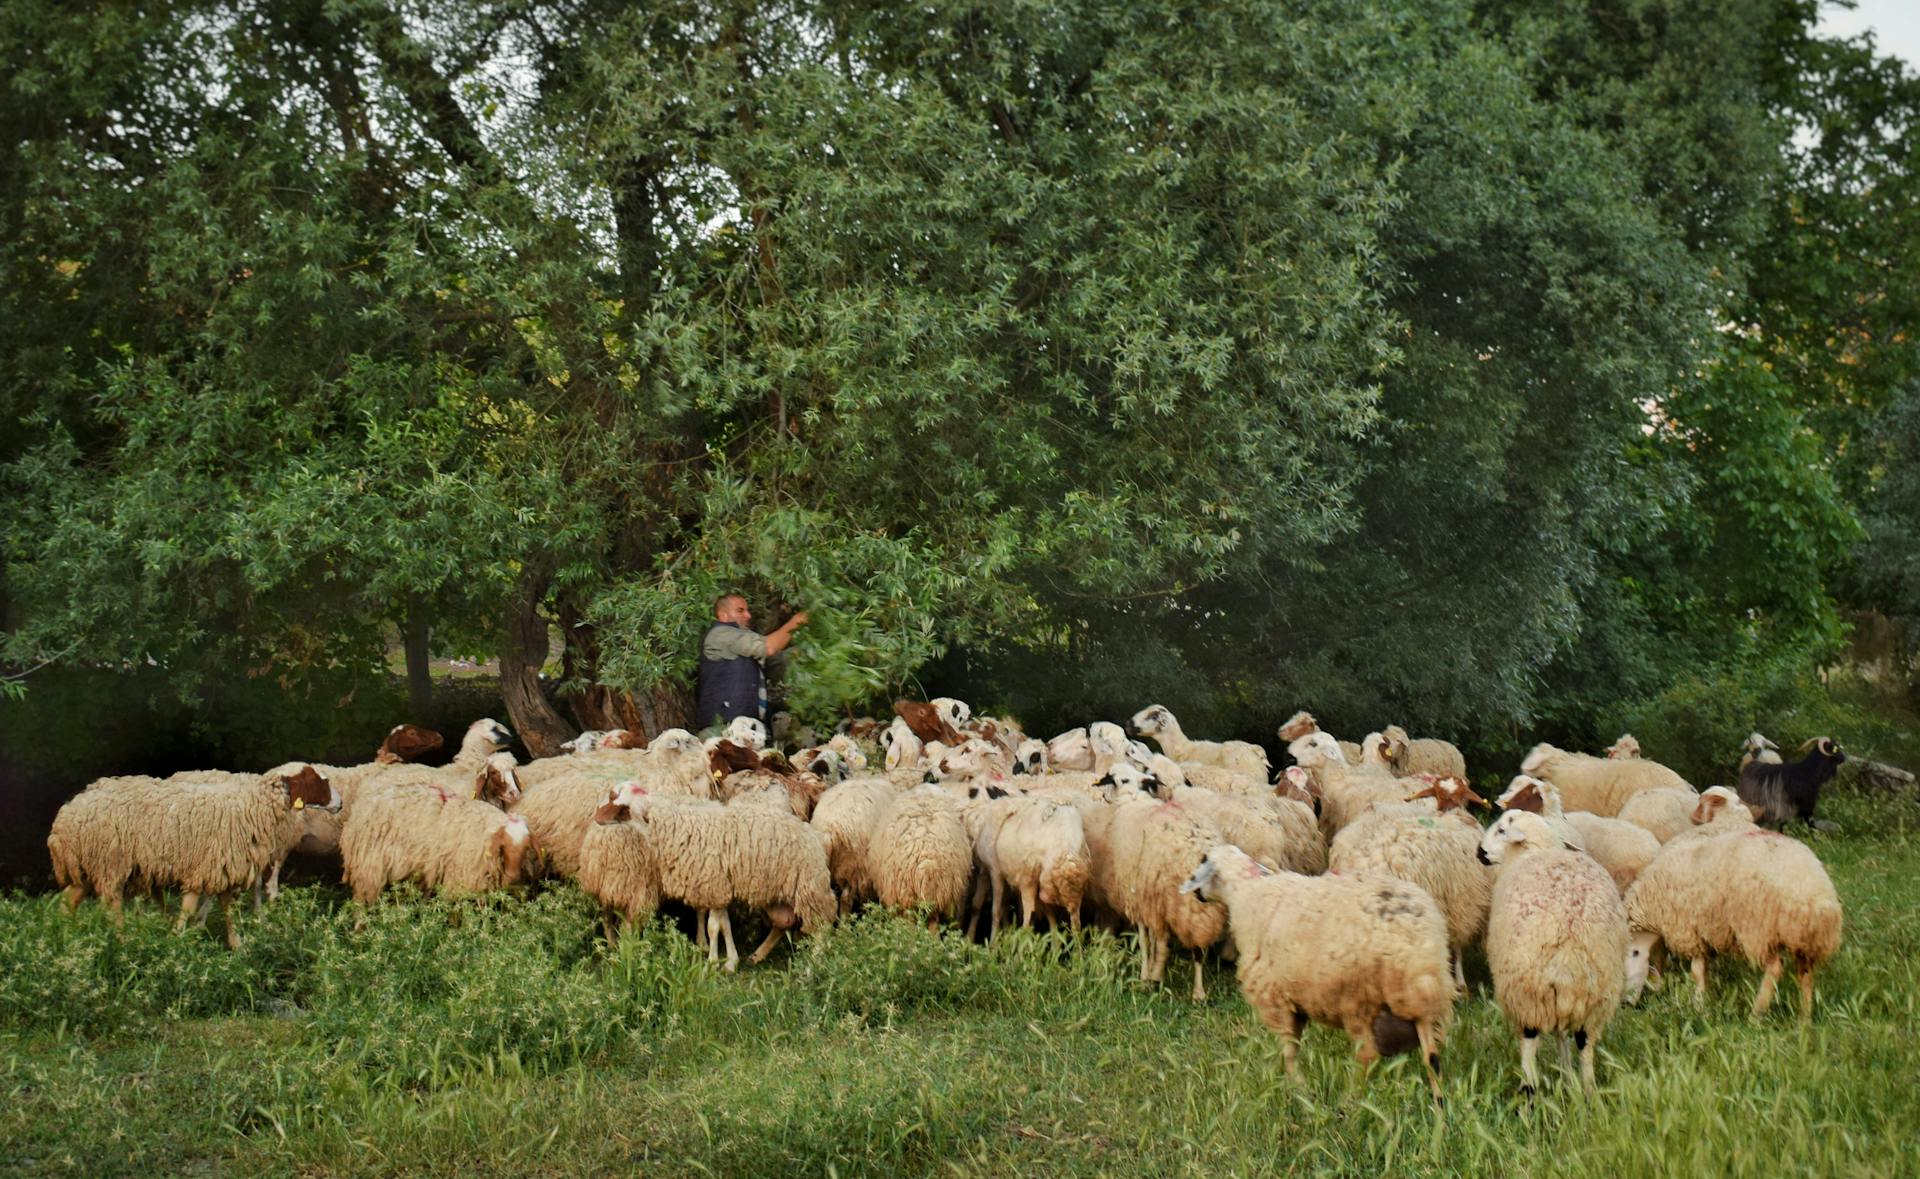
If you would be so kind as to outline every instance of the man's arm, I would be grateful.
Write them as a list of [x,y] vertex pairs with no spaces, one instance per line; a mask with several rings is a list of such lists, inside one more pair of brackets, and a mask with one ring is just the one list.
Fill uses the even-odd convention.
[[779,654],[787,648],[791,641],[793,633],[798,627],[806,624],[809,616],[804,610],[794,614],[779,628],[765,636],[767,656],[771,657]]

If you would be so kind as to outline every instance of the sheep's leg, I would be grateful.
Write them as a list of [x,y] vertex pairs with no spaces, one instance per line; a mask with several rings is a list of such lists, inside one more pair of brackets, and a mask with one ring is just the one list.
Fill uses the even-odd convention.
[[1704,1003],[1707,993],[1707,962],[1704,956],[1693,958],[1691,965],[1691,976],[1695,986],[1695,1003]]
[[1357,1067],[1353,1074],[1352,1090],[1363,1090],[1369,1081],[1373,1064],[1379,1059],[1380,1053],[1370,1027],[1363,1025],[1354,1035],[1356,1050]]
[[1277,1028],[1281,1036],[1284,1069],[1287,1075],[1296,1082],[1303,1080],[1298,1062],[1302,1021],[1301,1013],[1290,1008],[1282,1016],[1282,1025]]
[[1022,927],[1032,928],[1034,912],[1037,905],[1037,887],[1030,884],[1023,884],[1020,890],[1020,898],[1022,913]]
[[113,921],[116,926],[123,925],[124,917],[123,909],[124,899],[122,887],[116,887],[101,893],[101,899],[106,905]]
[[972,890],[969,900],[969,915],[965,937],[970,942],[974,940],[981,914],[985,910],[987,892],[990,886],[990,880],[988,874],[976,873]]
[[86,885],[77,883],[67,887],[64,896],[66,911],[70,916],[76,912],[78,907],[85,898],[87,891]]
[[1141,927],[1139,931],[1139,940],[1141,951],[1141,981],[1146,982],[1153,982],[1152,965],[1155,952],[1154,947],[1154,934],[1150,927]]
[[230,891],[221,895],[219,899],[222,907],[225,925],[226,942],[230,949],[238,949],[241,941],[236,929],[234,908],[238,895],[237,891]]
[[1464,971],[1464,949],[1456,949],[1453,954],[1453,975],[1456,995],[1464,995],[1467,990],[1467,983]]
[[991,892],[990,938],[997,939],[1004,905],[1004,879],[997,867],[989,869]]
[[[709,910],[696,908],[696,947],[700,949],[709,949],[708,926],[711,916]],[[714,958],[710,950],[709,955],[710,961]]]
[[1764,1016],[1770,1008],[1783,968],[1782,958],[1779,952],[1775,952],[1767,960],[1764,966],[1764,973],[1753,1006],[1751,1014],[1755,1019]]
[[1590,1095],[1596,1087],[1595,1058],[1598,1037],[1591,1035],[1583,1029],[1574,1033],[1574,1039],[1580,1056],[1582,1086]]
[[1170,934],[1164,930],[1158,930],[1155,934],[1153,963],[1151,981],[1156,984],[1162,984],[1167,963],[1170,955],[1171,943]]
[[763,962],[770,954],[785,931],[776,924],[771,927],[767,936],[763,941],[748,958],[749,965],[757,965]]
[[1799,1017],[1802,1023],[1810,1022],[1813,1007],[1813,963],[1803,955],[1796,955],[1796,967],[1801,997]]
[[1080,908],[1076,906],[1068,911],[1069,928],[1072,937],[1077,943],[1081,930]]
[[199,910],[195,920],[196,928],[204,931],[214,906],[213,902],[204,902]]
[[1204,981],[1204,963],[1205,947],[1194,949],[1194,972],[1193,998],[1194,1002],[1199,1003],[1205,1002],[1207,997]]
[[720,934],[725,937],[727,957],[725,968],[728,973],[736,972],[739,961],[739,955],[732,934],[729,909],[721,908],[714,911],[718,916]]
[[1440,1077],[1439,1032],[1430,1018],[1422,1018],[1415,1021],[1416,1031],[1420,1042],[1422,1055],[1431,1090],[1436,1104],[1443,1101]]
[[1522,1095],[1531,1097],[1537,1089],[1539,1081],[1536,1061],[1539,1033],[1538,1029],[1526,1028],[1522,1030],[1521,1051],[1521,1067],[1523,1076]]
[[193,917],[199,906],[200,898],[197,893],[187,892],[182,895],[181,908],[173,927],[175,933],[181,932]]
[[1569,1034],[1563,1031],[1557,1034],[1558,1048],[1561,1068],[1563,1072],[1570,1074],[1573,1072],[1573,1061],[1569,1043]]

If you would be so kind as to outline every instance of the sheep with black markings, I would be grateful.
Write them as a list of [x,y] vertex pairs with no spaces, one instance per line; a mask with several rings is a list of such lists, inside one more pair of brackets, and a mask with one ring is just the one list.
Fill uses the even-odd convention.
[[1453,1011],[1445,923],[1432,899],[1416,886],[1385,876],[1312,876],[1269,872],[1230,844],[1211,848],[1180,890],[1224,903],[1238,958],[1237,970],[1243,993],[1263,1023],[1280,1034],[1287,1074],[1299,1079],[1298,1043],[1306,1019],[1341,1027],[1353,1040],[1364,1072],[1381,1055],[1397,1051],[1409,1023],[1421,1051],[1433,1096],[1439,1100],[1440,1047]]
[[1531,1094],[1539,1084],[1535,1058],[1540,1033],[1559,1033],[1564,1056],[1568,1033],[1579,1050],[1582,1082],[1589,1091],[1595,1086],[1594,1057],[1599,1039],[1619,1007],[1626,980],[1627,912],[1613,881],[1599,863],[1583,853],[1565,848],[1540,815],[1508,810],[1490,829],[1479,846],[1480,861],[1498,868],[1484,944],[1499,1006],[1521,1037],[1522,1093]]
[[1369,873],[1390,876],[1419,887],[1432,898],[1445,919],[1456,988],[1465,991],[1463,951],[1484,933],[1493,883],[1492,875],[1478,859],[1479,828],[1441,815],[1406,809],[1389,803],[1363,812],[1337,834],[1327,849],[1328,871],[1342,874]]

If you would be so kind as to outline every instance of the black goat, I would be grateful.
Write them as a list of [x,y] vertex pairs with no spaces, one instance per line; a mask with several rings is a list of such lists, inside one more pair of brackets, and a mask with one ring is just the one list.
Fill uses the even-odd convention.
[[1739,798],[1748,806],[1764,808],[1763,822],[1769,826],[1780,827],[1793,818],[1812,824],[1820,787],[1834,776],[1838,767],[1846,761],[1846,754],[1832,738],[1819,737],[1804,745],[1797,760],[1779,764],[1751,761],[1741,770],[1738,787]]

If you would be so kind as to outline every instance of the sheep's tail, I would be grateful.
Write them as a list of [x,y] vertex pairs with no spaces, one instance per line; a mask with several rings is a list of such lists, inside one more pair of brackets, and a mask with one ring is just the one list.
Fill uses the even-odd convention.
[[56,884],[63,889],[84,885],[83,874],[75,856],[60,833],[49,834],[47,844]]

